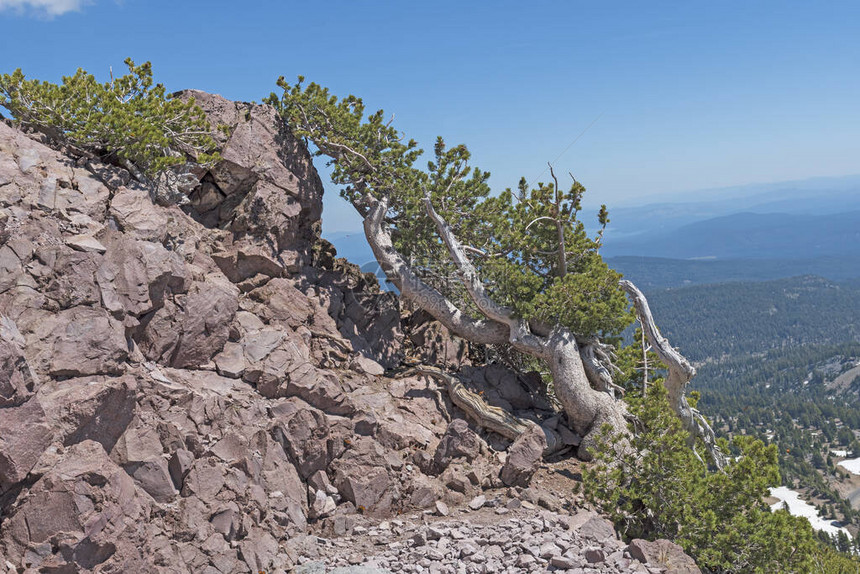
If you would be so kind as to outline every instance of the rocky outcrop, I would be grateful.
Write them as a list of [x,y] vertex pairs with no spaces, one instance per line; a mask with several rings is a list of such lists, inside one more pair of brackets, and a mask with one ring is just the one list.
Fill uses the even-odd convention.
[[110,561],[110,567],[126,571],[144,571],[149,563],[146,553],[148,545],[148,516],[151,511],[149,500],[138,495],[131,477],[111,461],[100,444],[90,440],[85,440],[52,455],[50,466],[4,520],[3,539],[6,560],[13,564],[43,572],[57,571],[92,570]]
[[531,380],[499,367],[471,367],[466,347],[432,324],[415,317],[402,323],[397,296],[381,291],[375,279],[337,258],[319,240],[322,188],[306,148],[287,131],[269,106],[237,103],[198,91],[181,95],[195,98],[213,120],[222,160],[207,169],[191,164],[181,169],[183,200],[173,205],[114,166],[61,154],[40,137],[0,123],[0,572],[287,572],[299,557],[286,543],[301,540],[310,531],[345,534],[357,519],[379,518],[412,510],[458,507],[503,483],[528,484],[535,445],[525,440],[500,473],[507,440],[475,430],[432,380],[421,376],[389,378],[407,352],[459,369],[461,378],[492,404],[539,418],[552,415]]
[[233,102],[219,96],[189,89],[178,96],[184,98],[192,98],[207,114],[212,125],[218,127],[213,134],[219,144],[221,161],[205,173],[199,175],[199,184],[189,194],[192,216],[205,225],[229,230],[234,236],[234,246],[216,259],[223,272],[236,283],[258,276],[278,276],[286,272],[297,271],[310,263],[311,246],[319,236],[323,186],[304,145],[292,135],[271,106]]

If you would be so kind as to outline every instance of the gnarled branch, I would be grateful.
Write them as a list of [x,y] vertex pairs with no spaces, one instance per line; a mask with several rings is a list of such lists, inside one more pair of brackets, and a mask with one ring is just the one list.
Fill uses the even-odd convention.
[[613,382],[610,370],[599,358],[594,343],[580,346],[580,353],[588,380],[594,388],[607,393],[615,399],[617,392],[620,396],[624,394],[624,389],[620,386]]
[[512,309],[499,305],[487,294],[474,266],[469,259],[463,247],[445,220],[435,211],[428,193],[424,198],[425,210],[436,225],[438,233],[447,247],[451,258],[460,274],[460,278],[470,297],[484,315],[491,320],[509,326],[509,342],[517,349],[528,354],[545,358],[547,354],[547,348],[543,340],[531,333],[525,321],[514,317]]
[[379,200],[367,194],[363,202],[368,211],[364,218],[364,226],[365,234],[375,257],[388,278],[400,291],[402,297],[411,301],[426,311],[453,333],[475,344],[502,344],[508,341],[508,328],[500,322],[476,319],[464,313],[436,289],[425,283],[413,273],[409,265],[394,248],[390,233],[383,227],[383,218],[388,207],[385,199]]
[[696,437],[701,438],[715,465],[719,469],[725,468],[727,461],[716,442],[716,436],[710,425],[700,413],[688,404],[685,394],[690,381],[696,372],[688,360],[669,344],[668,340],[662,336],[656,326],[647,301],[643,293],[630,281],[622,280],[619,284],[630,297],[636,311],[645,336],[662,362],[668,367],[668,375],[663,384],[667,389],[670,405],[690,434],[690,439],[693,443]]
[[[536,423],[526,419],[521,419],[502,409],[488,404],[477,394],[467,389],[459,379],[454,375],[433,367],[419,366],[405,371],[400,377],[416,374],[430,376],[444,382],[453,403],[465,412],[470,419],[480,426],[503,436],[513,441]],[[564,443],[558,433],[548,427],[540,426],[548,442],[544,455],[553,453],[564,447]]]

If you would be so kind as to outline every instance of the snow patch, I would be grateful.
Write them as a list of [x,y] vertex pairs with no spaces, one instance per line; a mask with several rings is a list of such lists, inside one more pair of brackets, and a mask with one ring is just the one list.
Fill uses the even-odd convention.
[[835,536],[841,529],[851,540],[851,535],[845,528],[838,526],[839,522],[826,520],[820,517],[816,508],[806,501],[800,499],[799,493],[784,486],[770,489],[770,495],[780,501],[770,506],[773,511],[783,508],[783,503],[787,504],[789,513],[795,516],[799,516],[806,517],[810,522],[813,528]]
[[844,460],[839,462],[838,465],[843,467],[849,472],[853,474],[860,475],[860,458],[855,458]]
[[833,456],[842,457],[846,457],[848,456],[848,452],[847,450],[837,449],[831,449],[831,452]]

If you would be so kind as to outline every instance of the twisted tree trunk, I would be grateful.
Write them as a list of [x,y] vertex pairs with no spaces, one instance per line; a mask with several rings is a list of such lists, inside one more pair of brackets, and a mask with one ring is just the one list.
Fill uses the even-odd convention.
[[[445,221],[434,209],[429,199],[425,199],[426,213],[435,223],[470,297],[485,317],[476,318],[466,314],[440,292],[417,277],[393,246],[392,239],[383,221],[387,206],[386,201],[366,195],[363,204],[365,234],[377,260],[388,278],[401,291],[401,296],[425,310],[454,334],[477,344],[508,344],[520,352],[544,360],[551,371],[556,395],[567,416],[571,429],[583,437],[577,455],[586,461],[591,458],[589,450],[595,446],[598,434],[604,425],[609,425],[615,433],[628,433],[626,422],[628,413],[624,403],[615,397],[616,386],[607,367],[597,356],[598,342],[580,345],[573,333],[560,325],[550,329],[541,325],[532,325],[514,316],[512,310],[497,304],[489,297],[464,248]],[[622,281],[621,286],[629,294],[644,327],[646,337],[670,371],[665,383],[672,407],[690,433],[691,441],[701,437],[718,468],[725,466],[725,459],[716,444],[713,431],[703,417],[686,402],[685,393],[689,382],[696,370],[659,334],[644,296],[630,281]],[[476,395],[448,382],[447,387],[458,404],[481,426],[513,438],[529,427],[526,422],[497,412]]]
[[[613,398],[610,393],[592,388],[575,336],[565,328],[556,327],[545,336],[535,335],[525,322],[514,317],[509,309],[499,306],[487,296],[474,268],[469,261],[460,243],[429,202],[425,204],[447,246],[470,296],[485,317],[480,319],[467,315],[438,291],[417,277],[394,248],[390,234],[383,224],[383,218],[387,208],[386,201],[366,196],[364,202],[365,211],[364,226],[365,234],[377,260],[388,278],[400,291],[402,297],[424,309],[453,333],[472,342],[482,344],[509,344],[519,351],[546,361],[553,375],[555,392],[567,415],[571,428],[583,437],[578,453],[581,458],[590,458],[588,449],[594,446],[596,433],[605,422],[618,432],[626,432],[624,403]],[[472,408],[481,425],[491,429],[495,424],[487,415],[489,408]],[[594,377],[602,380],[600,367],[589,350],[588,359]]]

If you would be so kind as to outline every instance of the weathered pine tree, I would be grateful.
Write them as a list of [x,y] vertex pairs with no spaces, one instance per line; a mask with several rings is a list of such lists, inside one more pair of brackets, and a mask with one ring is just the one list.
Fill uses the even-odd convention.
[[[508,346],[525,355],[544,362],[552,378],[554,391],[568,418],[571,429],[583,436],[578,455],[588,459],[600,428],[607,425],[622,435],[627,432],[628,411],[617,395],[620,388],[613,380],[612,346],[603,342],[616,336],[632,321],[625,292],[631,297],[651,345],[670,370],[666,383],[673,408],[690,433],[691,442],[700,437],[716,467],[726,463],[704,418],[688,405],[684,393],[695,370],[657,331],[643,294],[604,263],[598,251],[608,216],[604,205],[597,217],[602,229],[591,238],[578,218],[584,188],[577,180],[564,192],[552,172],[553,183],[530,187],[522,180],[518,189],[491,196],[487,181],[490,174],[469,166],[470,154],[464,145],[448,148],[440,137],[435,144],[433,159],[424,171],[414,167],[422,151],[387,122],[381,110],[365,118],[363,101],[353,95],[340,100],[315,83],[290,85],[281,77],[282,97],[270,96],[297,135],[307,138],[321,155],[330,158],[333,182],[343,186],[342,195],[361,215],[367,240],[386,277],[399,289],[402,297],[428,312],[453,333],[475,344]],[[437,268],[447,266],[457,276],[459,291],[422,277],[418,270],[432,262]],[[500,419],[488,406],[471,401],[478,423],[498,430]],[[515,435],[528,425],[509,424],[506,435]],[[555,442],[553,433],[545,428],[550,450]]]

